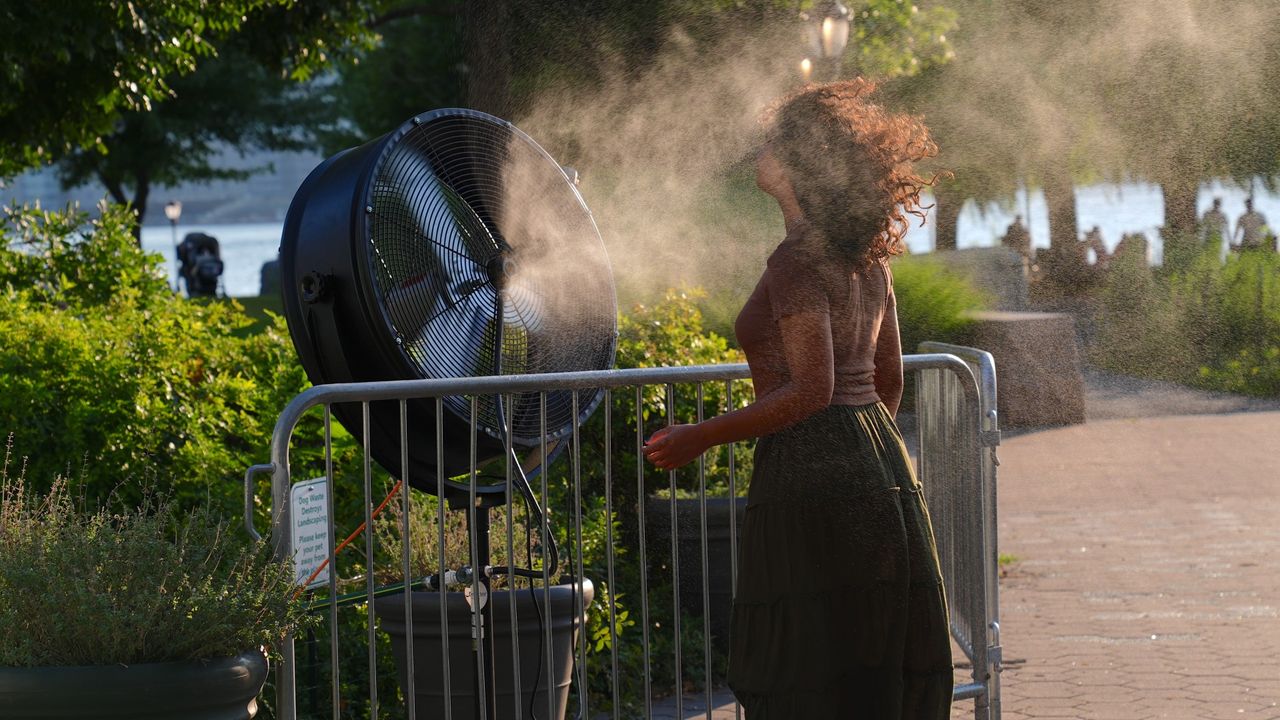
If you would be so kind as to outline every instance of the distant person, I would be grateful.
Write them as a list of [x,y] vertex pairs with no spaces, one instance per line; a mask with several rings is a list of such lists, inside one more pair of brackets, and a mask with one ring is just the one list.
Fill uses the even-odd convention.
[[198,232],[187,234],[178,247],[178,256],[181,262],[179,272],[187,291],[188,298],[217,296],[219,281],[225,268],[220,256],[219,242],[212,236]]
[[1249,198],[1245,200],[1246,211],[1238,220],[1232,238],[1232,249],[1239,251],[1273,249],[1266,246],[1270,235],[1267,226],[1267,222],[1264,216],[1253,209],[1253,199]]
[[1229,247],[1231,236],[1228,218],[1221,210],[1222,198],[1215,197],[1211,208],[1204,213],[1200,220],[1198,234],[1201,248],[1212,247],[1215,242],[1220,251],[1220,262],[1225,262]]
[[1091,230],[1086,233],[1080,247],[1080,255],[1087,258],[1087,250],[1093,250],[1095,254],[1095,265],[1101,268],[1107,266],[1110,258],[1101,234],[1100,227],[1096,224]]
[[1016,215],[1013,223],[1008,226],[1006,233],[1002,239],[1002,244],[1007,247],[1016,251],[1029,261],[1032,259],[1031,237],[1028,229],[1022,222],[1022,215]]

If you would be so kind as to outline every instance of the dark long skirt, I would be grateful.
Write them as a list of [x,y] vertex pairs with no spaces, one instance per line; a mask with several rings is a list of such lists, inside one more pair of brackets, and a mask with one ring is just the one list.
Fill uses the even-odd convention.
[[928,511],[899,431],[884,405],[832,406],[795,425],[759,440],[742,537],[741,563],[731,621],[729,682],[750,720],[849,718],[884,720],[943,720],[949,716],[953,678],[946,604]]

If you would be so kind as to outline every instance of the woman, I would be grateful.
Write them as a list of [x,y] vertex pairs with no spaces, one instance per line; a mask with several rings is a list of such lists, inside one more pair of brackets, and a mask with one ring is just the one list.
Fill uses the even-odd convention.
[[779,202],[787,232],[737,319],[735,331],[751,367],[758,400],[746,407],[693,425],[676,425],[656,432],[645,447],[646,458],[661,468],[677,468],[718,444],[759,436],[742,540],[741,564],[732,615],[729,682],[751,720],[850,718],[941,720],[948,717],[953,682],[946,603],[927,509],[894,419],[903,388],[901,352],[889,256],[900,253],[906,211],[920,216],[919,191],[928,183],[912,172],[911,163],[937,152],[924,126],[915,118],[890,113],[866,99],[874,86],[859,80],[807,87],[783,101],[773,114],[767,140],[757,159],[757,185]]

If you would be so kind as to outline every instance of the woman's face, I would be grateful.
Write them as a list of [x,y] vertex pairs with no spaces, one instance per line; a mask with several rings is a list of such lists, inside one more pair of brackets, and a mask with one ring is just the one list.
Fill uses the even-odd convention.
[[756,164],[757,174],[757,184],[760,189],[771,196],[778,197],[792,192],[789,180],[783,166],[774,152],[770,144],[766,144],[758,151]]

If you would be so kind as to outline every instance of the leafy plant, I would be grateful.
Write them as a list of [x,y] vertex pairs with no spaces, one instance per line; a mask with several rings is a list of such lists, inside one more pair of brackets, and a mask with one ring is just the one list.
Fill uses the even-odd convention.
[[1241,349],[1236,357],[1228,359],[1213,367],[1204,366],[1200,368],[1200,380],[1203,385],[1229,392],[1272,397],[1280,396],[1280,346],[1273,346],[1265,349],[1261,353],[1250,349]]
[[57,478],[45,494],[26,487],[24,470],[10,477],[11,446],[0,469],[0,667],[104,665],[222,658],[279,641],[285,633],[306,623],[301,607],[294,600],[293,565],[275,561],[268,542],[251,543],[240,531],[205,508],[182,513],[162,501],[117,511],[84,509],[74,501],[65,481]]
[[973,321],[968,313],[988,307],[988,300],[967,278],[949,269],[945,262],[928,255],[908,255],[892,262],[894,287],[903,352],[911,354],[922,341],[962,342]]
[[[138,480],[163,476],[171,502],[181,509],[208,504],[229,515],[240,511],[239,477],[244,468],[262,458],[278,411],[308,384],[279,317],[262,332],[241,337],[239,332],[252,322],[235,303],[191,303],[172,294],[159,271],[159,257],[141,252],[132,241],[132,217],[125,207],[103,205],[96,220],[77,210],[50,213],[37,207],[5,208],[0,222],[0,370],[0,430],[19,430],[17,453],[31,458],[31,478],[51,478],[66,470],[66,461],[83,461],[84,469],[69,479],[90,503],[101,503],[114,493],[130,503],[141,500]],[[319,433],[313,421],[302,432]]]
[[1259,251],[1230,256],[1225,264],[1220,262],[1215,248],[1209,247],[1174,272],[1154,273],[1141,258],[1121,259],[1113,265],[1102,295],[1098,340],[1091,349],[1092,361],[1115,371],[1223,391],[1271,397],[1280,393],[1280,257]]

